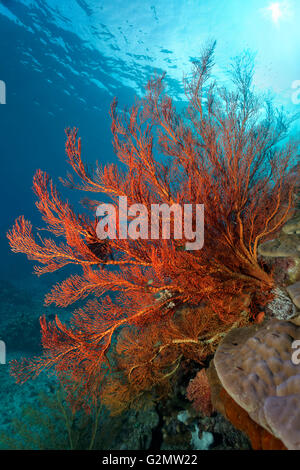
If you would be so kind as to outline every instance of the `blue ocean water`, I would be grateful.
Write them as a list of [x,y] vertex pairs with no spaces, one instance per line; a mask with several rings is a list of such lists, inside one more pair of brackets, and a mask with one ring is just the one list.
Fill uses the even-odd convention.
[[[1,176],[0,194],[2,210],[0,224],[0,279],[2,283],[2,300],[6,310],[11,308],[9,314],[14,315],[13,304],[19,308],[28,289],[30,293],[25,302],[28,310],[36,308],[39,315],[39,301],[56,276],[49,276],[49,280],[37,280],[32,274],[32,264],[22,255],[16,255],[10,252],[5,234],[19,215],[24,214],[36,227],[41,225],[32,190],[32,177],[38,167],[44,170],[56,181],[68,171],[64,149],[66,127],[78,127],[83,143],[84,160],[91,163],[97,160],[103,163],[115,161],[111,140],[109,107],[113,97],[117,96],[121,107],[131,105],[136,95],[141,96],[148,79],[155,73],[166,72],[169,92],[179,102],[183,102],[182,76],[190,72],[192,61],[197,58],[204,43],[215,39],[217,43],[214,74],[227,82],[226,68],[231,58],[246,49],[257,55],[254,82],[260,92],[270,93],[278,106],[284,106],[289,113],[300,112],[300,28],[300,2],[296,0],[250,0],[142,0],[0,0],[0,79],[5,85],[5,104],[0,104],[0,126]],[[76,206],[79,195],[65,188],[64,193]],[[12,283],[20,289],[12,300]],[[300,130],[297,122],[292,130],[295,134]]]
[[0,251],[1,255],[0,278],[15,279],[31,273],[31,268],[24,257],[12,255],[7,248],[5,233],[19,214],[25,214],[34,224],[38,219],[31,188],[32,175],[38,167],[56,177],[65,175],[67,169],[64,154],[64,128],[77,126],[82,137],[86,161],[113,161],[109,115],[109,104],[116,95],[121,106],[132,104],[135,94],[140,95],[150,76],[157,72],[166,71],[171,95],[179,100],[183,98],[181,83],[183,74],[189,74],[192,60],[197,57],[206,40],[217,39],[215,75],[224,76],[230,58],[247,49],[256,54],[255,83],[259,90],[269,91],[280,105],[284,105],[292,113],[300,110],[296,93],[300,77],[299,60],[299,27],[300,3],[295,0],[276,2],[256,0],[245,2],[238,0],[137,1],[59,0],[32,1],[26,0],[1,0],[0,5],[0,79],[6,83],[6,105],[0,106],[1,172],[2,176],[1,193],[2,206]]

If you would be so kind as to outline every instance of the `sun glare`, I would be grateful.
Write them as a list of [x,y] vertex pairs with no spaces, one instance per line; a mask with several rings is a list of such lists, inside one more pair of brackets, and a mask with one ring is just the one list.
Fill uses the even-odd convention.
[[287,20],[291,20],[293,16],[292,7],[290,0],[283,0],[281,1],[273,2],[271,3],[266,7],[262,9],[263,14],[270,19],[274,24],[278,25],[280,21]]
[[280,3],[278,2],[274,3],[272,3],[268,8],[268,9],[271,13],[271,16],[274,23],[278,23],[279,19],[281,18],[283,14]]

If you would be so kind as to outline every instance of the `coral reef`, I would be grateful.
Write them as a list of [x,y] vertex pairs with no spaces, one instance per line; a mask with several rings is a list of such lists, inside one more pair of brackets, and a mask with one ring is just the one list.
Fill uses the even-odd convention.
[[[8,414],[8,418],[5,423],[0,422],[0,450],[7,450],[107,450],[129,450],[148,449],[152,444],[152,433],[158,422],[158,416],[153,408],[146,411],[129,411],[118,417],[111,417],[103,406],[93,410],[88,414],[81,410],[73,411],[66,399],[64,391],[53,381],[39,382],[31,392],[27,394],[23,391],[20,402],[16,403],[16,393],[12,393],[13,397],[5,408]],[[3,388],[3,378],[1,374],[1,384]],[[11,386],[8,391],[11,393]]]
[[224,417],[218,412],[214,412],[209,416],[205,416],[197,411],[191,403],[186,400],[186,389],[188,385],[190,376],[194,374],[197,369],[197,364],[190,361],[188,361],[174,385],[172,392],[166,400],[158,402],[156,409],[160,417],[160,425],[156,433],[155,443],[159,449],[166,450],[186,450],[207,449],[211,450],[216,449],[220,450],[231,449],[251,449],[248,437],[238,430]]
[[[229,91],[210,78],[215,44],[210,44],[203,52],[201,59],[195,63],[191,79],[184,82],[188,105],[185,114],[178,114],[171,99],[164,91],[164,77],[153,78],[148,84],[145,98],[139,101],[127,112],[118,113],[116,99],[111,106],[113,145],[121,165],[108,164],[103,169],[99,164],[94,171],[83,163],[81,141],[76,130],[67,130],[66,154],[79,182],[70,174],[64,182],[67,186],[110,198],[119,217],[118,197],[127,196],[128,204],[141,203],[149,210],[152,204],[203,204],[205,208],[205,244],[202,250],[185,250],[186,239],[177,239],[174,226],[170,231],[170,239],[125,239],[121,237],[99,240],[96,231],[97,219],[83,214],[76,214],[68,202],[63,201],[49,176],[39,169],[34,177],[33,186],[38,199],[36,204],[49,232],[65,241],[57,242],[52,238],[35,237],[30,222],[21,216],[7,235],[13,251],[27,254],[28,258],[41,264],[34,269],[38,275],[58,270],[67,265],[82,268],[82,274],[75,273],[54,287],[45,299],[45,303],[64,307],[91,296],[85,305],[74,312],[69,324],[63,323],[57,316],[52,323],[41,317],[43,356],[12,362],[12,372],[19,383],[54,367],[74,406],[93,407],[100,399],[109,407],[118,411],[150,393],[154,388],[158,400],[166,394],[184,359],[189,358],[201,363],[214,351],[221,338],[232,328],[245,325],[256,317],[273,297],[274,276],[258,256],[258,244],[274,236],[293,214],[297,176],[294,165],[298,146],[291,141],[285,142],[289,121],[282,112],[276,112],[270,102],[264,103],[255,95],[252,84],[253,65],[246,54],[234,59],[231,70],[233,86]],[[94,210],[100,201],[86,200],[85,207]]]
[[[283,233],[293,235],[293,234],[300,235],[300,213],[299,213],[296,215],[285,224],[282,229]],[[299,236],[298,239],[298,251],[300,251],[299,240]]]
[[[194,433],[196,445],[198,440],[202,442],[202,433],[207,433],[214,438],[209,449],[249,449],[250,445],[245,437],[217,412],[210,417],[201,417],[186,399],[186,386],[190,376],[196,373],[198,366],[190,361],[185,368],[187,376],[179,376],[171,393],[166,401],[160,401],[155,405],[147,404],[147,409],[131,409],[117,416],[111,416],[103,406],[99,417],[96,435],[94,436],[96,426],[94,409],[89,415],[81,410],[73,411],[65,399],[64,392],[56,381],[54,375],[42,374],[34,381],[28,381],[22,386],[17,385],[9,374],[9,365],[1,366],[0,371],[1,386],[0,391],[0,400],[2,404],[2,411],[0,415],[0,449],[72,449],[89,449],[93,440],[93,449],[114,450],[134,450],[138,449],[167,450],[193,450],[192,433]],[[184,423],[179,419],[184,415]],[[198,431],[196,437],[195,432],[196,426]]]
[[[114,373],[109,376],[103,386],[102,400],[110,409],[114,415],[126,409],[134,403],[137,406],[144,406],[144,402],[155,399],[159,400],[171,393],[183,365],[183,360],[192,360],[201,363],[215,350],[215,345],[226,333],[228,326],[220,321],[219,317],[206,307],[193,307],[183,306],[177,310],[171,318],[161,319],[141,330],[136,328],[123,328],[118,337],[116,345],[111,351],[109,358]],[[248,310],[243,299],[239,299],[239,305],[244,307],[244,316],[237,324],[245,324],[248,316]],[[211,331],[215,333],[211,338]]]
[[0,449],[36,450],[63,449],[67,450],[82,449],[94,449],[96,434],[99,434],[98,425],[99,414],[97,413],[88,415],[78,411],[74,413],[64,399],[62,390],[52,390],[48,393],[41,391],[37,397],[34,405],[30,404],[24,404],[20,410],[20,416],[16,411],[15,416],[10,424],[9,429],[6,433],[0,433]]
[[261,426],[274,436],[282,441],[288,449],[300,449],[300,365],[292,362],[292,342],[300,339],[300,327],[286,321],[270,320],[265,325],[254,326],[233,330],[229,333],[219,345],[214,358],[214,363],[218,377],[226,391],[240,407],[245,410],[253,421]]
[[270,240],[260,245],[258,249],[259,254],[268,257],[293,257],[298,258],[300,255],[300,245],[299,238],[298,234],[289,234],[282,232],[279,237],[273,240]]
[[251,442],[251,446],[253,450],[286,450],[284,444],[265,429],[250,418],[249,414],[233,400],[227,392],[223,388],[220,396],[224,409],[224,414],[229,421],[238,429],[244,432],[249,438]]

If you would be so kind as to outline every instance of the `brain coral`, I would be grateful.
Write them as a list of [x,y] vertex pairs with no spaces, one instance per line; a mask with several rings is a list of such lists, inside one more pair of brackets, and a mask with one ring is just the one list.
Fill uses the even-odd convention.
[[214,363],[219,379],[227,392],[249,415],[253,420],[282,441],[288,449],[300,449],[300,365],[292,363],[292,343],[300,338],[300,327],[288,321],[271,320],[262,326],[255,326],[233,330],[227,335],[217,349],[214,359]]

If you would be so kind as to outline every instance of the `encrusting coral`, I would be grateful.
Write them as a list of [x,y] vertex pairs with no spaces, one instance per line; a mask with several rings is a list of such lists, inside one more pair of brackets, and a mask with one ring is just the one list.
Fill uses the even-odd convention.
[[251,442],[251,446],[253,450],[287,450],[283,443],[268,431],[251,419],[247,412],[235,402],[231,396],[223,388],[220,393],[220,397],[224,410],[224,416],[238,429],[248,436]]
[[[283,114],[274,110],[270,102],[265,103],[255,95],[252,84],[253,64],[246,53],[233,61],[231,72],[233,86],[229,91],[210,78],[215,44],[211,44],[203,52],[201,60],[195,62],[192,77],[184,82],[189,104],[184,115],[178,115],[171,99],[164,91],[163,76],[149,81],[145,98],[139,101],[125,114],[119,114],[116,100],[111,107],[113,145],[121,166],[111,164],[91,170],[83,163],[81,141],[75,129],[67,131],[66,153],[70,164],[81,182],[77,183],[70,174],[64,183],[73,188],[109,196],[118,215],[118,196],[127,196],[128,205],[141,202],[150,212],[150,204],[203,204],[205,209],[205,240],[203,249],[187,251],[184,247],[187,239],[176,239],[172,228],[170,239],[98,239],[96,231],[97,219],[83,214],[76,214],[68,202],[62,200],[49,176],[39,169],[34,177],[33,186],[38,199],[36,204],[49,232],[66,240],[59,243],[51,238],[34,237],[30,222],[20,217],[7,235],[13,251],[27,254],[28,258],[42,264],[34,269],[38,275],[55,271],[69,264],[82,268],[82,274],[74,274],[53,288],[44,301],[64,307],[92,295],[85,306],[75,311],[69,325],[63,324],[57,316],[53,323],[41,318],[43,356],[12,363],[12,372],[20,383],[53,366],[72,399],[74,390],[86,407],[102,398],[108,406],[130,401],[157,386],[159,398],[161,385],[168,388],[167,382],[175,376],[185,355],[200,362],[215,349],[222,336],[233,327],[244,325],[261,312],[261,306],[269,302],[274,284],[273,275],[258,257],[258,244],[273,237],[293,214],[297,175],[293,169],[298,145],[289,140],[284,143],[289,123]],[[85,202],[90,209],[94,209],[100,201]],[[156,159],[155,152],[164,156]]]
[[[299,213],[296,215],[291,219],[283,226],[282,230],[284,233],[292,235],[293,234],[300,235],[300,213]],[[300,251],[300,246],[299,236],[298,239],[298,251]]]
[[298,282],[294,284],[287,287],[287,290],[292,300],[298,309],[300,309],[300,281],[298,281]]
[[237,404],[247,412],[254,422],[258,424],[283,442],[288,449],[300,449],[300,365],[292,360],[294,341],[300,340],[300,327],[290,322],[272,319],[264,325],[247,327],[230,331],[218,347],[213,360],[218,377],[226,391]]
[[[288,302],[284,302],[286,307],[290,310],[290,314],[285,319],[293,318],[297,314],[296,309],[300,309],[300,218],[299,211],[297,211],[295,216],[290,219],[282,228],[276,238],[266,241],[258,246],[258,254],[267,258],[275,259],[275,269],[277,266],[279,271],[285,271],[285,282],[283,282],[285,290],[290,297],[295,306],[294,310],[288,307]],[[277,261],[282,258],[290,259],[292,262],[284,267]],[[279,298],[285,295],[282,289],[277,288],[277,292],[275,292],[275,297],[279,302]],[[277,310],[282,319],[284,319],[282,315],[284,308],[278,308]]]

